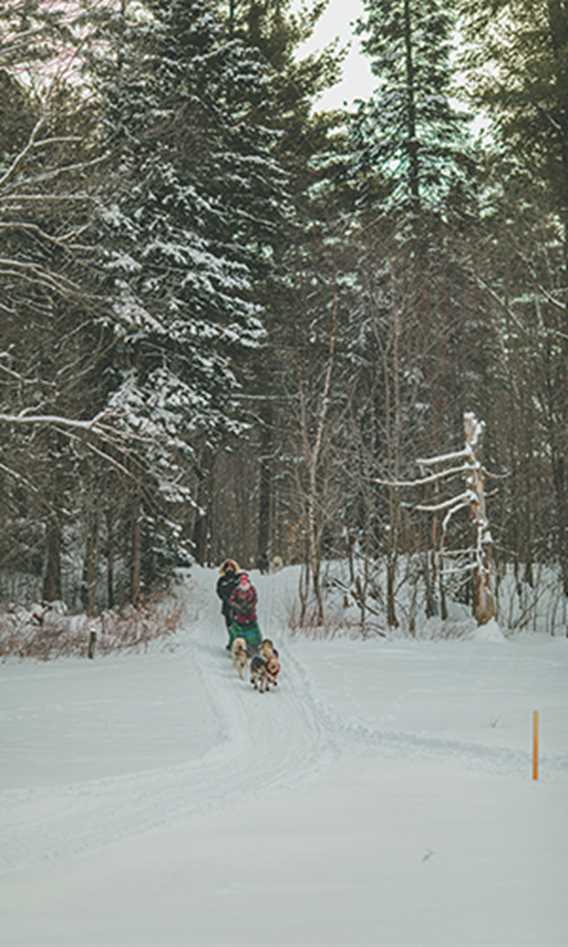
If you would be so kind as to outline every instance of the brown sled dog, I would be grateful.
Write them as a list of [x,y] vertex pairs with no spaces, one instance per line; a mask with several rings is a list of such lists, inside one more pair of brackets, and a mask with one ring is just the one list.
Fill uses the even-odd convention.
[[277,679],[280,672],[280,663],[278,653],[269,639],[264,639],[260,646],[259,654],[252,659],[251,666],[251,683],[254,688],[262,693],[277,685]]

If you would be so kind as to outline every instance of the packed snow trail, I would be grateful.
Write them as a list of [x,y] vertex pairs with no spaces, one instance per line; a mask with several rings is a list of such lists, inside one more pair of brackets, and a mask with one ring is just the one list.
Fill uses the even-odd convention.
[[[0,940],[8,947],[235,947],[457,947],[563,947],[568,941],[568,923],[565,909],[568,698],[568,640],[522,637],[499,645],[477,641],[311,640],[287,633],[287,617],[296,590],[296,569],[257,579],[261,631],[275,641],[282,658],[282,679],[276,691],[260,695],[238,678],[224,649],[226,637],[212,570],[195,569],[178,597],[184,612],[174,639],[153,644],[146,653],[39,664],[8,662],[0,667],[0,840]],[[526,723],[534,706],[541,710],[543,726],[542,780],[531,782]]]
[[[287,601],[275,599],[275,576],[258,577],[260,623],[264,635],[273,638],[282,657],[282,675],[277,690],[260,695],[236,675],[225,649],[226,635],[215,588],[216,572],[196,568],[177,596],[183,612],[172,651],[157,642],[147,654],[106,657],[93,662],[72,660],[43,665],[12,665],[4,687],[0,767],[4,775],[0,804],[0,871],[10,871],[91,851],[155,828],[173,826],[190,815],[292,787],[320,776],[341,755],[350,767],[370,754],[387,762],[396,759],[456,760],[462,768],[523,775],[529,770],[529,749],[479,743],[458,734],[444,735],[438,722],[431,732],[417,729],[416,718],[410,717],[407,730],[394,726],[389,714],[358,720],[355,700],[365,677],[373,692],[374,707],[389,682],[381,659],[366,663],[362,643],[358,645],[358,663],[334,664],[333,689],[322,690],[321,666],[326,644],[316,643],[297,656],[296,642],[286,636]],[[568,774],[568,756],[564,751],[545,755],[546,778]],[[411,691],[402,690],[387,706],[417,706]],[[338,666],[351,699],[340,704]],[[426,701],[429,667],[419,674]],[[409,680],[397,677],[395,687],[408,686]],[[312,652],[315,661],[306,660],[307,650]]]
[[[319,773],[338,753],[330,731],[322,725],[316,705],[306,691],[302,675],[287,658],[276,631],[267,624],[262,631],[279,639],[284,667],[280,688],[263,696],[237,677],[225,648],[226,635],[214,589],[215,573],[197,570],[198,577],[179,593],[182,610],[178,646],[174,652],[100,659],[97,663],[69,662],[48,666],[40,673],[53,679],[59,702],[52,726],[65,726],[64,718],[78,713],[89,726],[84,729],[82,749],[74,743],[75,759],[49,761],[48,747],[45,773],[57,772],[57,781],[37,786],[7,788],[2,794],[0,870],[11,870],[88,851],[160,826],[171,825],[188,815],[278,787],[288,788]],[[187,757],[164,766],[163,746],[156,746],[154,761],[150,744],[130,764],[123,757],[114,760],[111,769],[121,768],[121,774],[75,779],[77,753],[88,758],[87,770],[105,772],[104,754],[110,753],[123,725],[133,742],[140,742],[140,728],[148,727],[148,743],[155,742],[152,700],[146,708],[143,694],[150,693],[156,698],[156,676],[161,682],[160,700],[169,705],[161,736],[167,741],[169,725],[176,730],[178,757],[187,745]],[[114,708],[124,687],[124,706],[128,708],[128,690],[133,690],[136,711],[141,709],[148,719],[121,721]],[[106,696],[111,713],[107,718],[104,696],[92,695],[94,676],[108,696],[110,678],[116,679],[115,697]],[[50,730],[38,725],[38,745],[22,748],[26,753],[45,752]],[[65,693],[66,682],[75,669],[82,683],[78,693]],[[3,721],[7,729],[26,717],[25,708],[15,709]],[[192,720],[197,739],[192,738]],[[130,753],[126,740],[123,752]],[[3,745],[7,756],[11,747]]]

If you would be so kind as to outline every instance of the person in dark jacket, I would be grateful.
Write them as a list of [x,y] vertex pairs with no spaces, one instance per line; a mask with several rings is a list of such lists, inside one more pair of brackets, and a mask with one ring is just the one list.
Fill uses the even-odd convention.
[[[224,617],[228,633],[232,622],[232,609],[229,600],[233,592],[239,583],[240,575],[240,569],[236,561],[232,559],[228,559],[224,561],[219,570],[220,574],[216,587],[216,592],[221,601],[221,611]],[[230,650],[231,639],[227,645],[227,650]]]

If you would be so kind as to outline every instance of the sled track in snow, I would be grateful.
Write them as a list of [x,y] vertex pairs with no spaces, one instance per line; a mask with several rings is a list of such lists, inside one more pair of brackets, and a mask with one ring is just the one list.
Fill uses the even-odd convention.
[[[527,774],[531,767],[531,754],[527,751],[514,750],[506,747],[489,747],[478,743],[438,737],[429,733],[399,731],[374,727],[355,719],[346,719],[325,701],[315,695],[313,682],[300,664],[296,661],[297,673],[303,676],[305,689],[320,719],[322,725],[335,735],[338,750],[360,746],[375,748],[376,752],[386,758],[400,758],[419,757],[423,759],[446,759],[459,760],[466,769],[476,770],[480,769],[498,774]],[[541,754],[541,767],[550,777],[568,774],[568,754]]]
[[[464,769],[480,769],[498,774],[529,773],[529,753],[436,737],[431,734],[382,729],[345,716],[320,697],[308,671],[287,646],[278,641],[282,662],[281,681],[275,691],[261,695],[238,677],[223,646],[217,603],[208,597],[197,616],[184,613],[176,661],[187,662],[201,696],[215,722],[215,734],[206,750],[175,764],[53,786],[9,790],[2,793],[0,873],[73,856],[79,856],[154,829],[174,827],[193,815],[225,807],[240,799],[288,789],[319,776],[340,756],[353,759],[365,749],[386,760],[411,757],[458,761]],[[568,773],[567,754],[543,755],[542,764],[550,778]],[[278,640],[278,628],[267,621],[263,631]],[[153,675],[152,657],[146,657],[147,667],[141,666],[143,674]],[[179,713],[185,712],[181,701]]]
[[187,660],[202,682],[204,697],[211,705],[218,722],[219,742],[205,753],[184,763],[60,786],[6,791],[2,794],[3,818],[0,873],[73,856],[82,855],[126,838],[162,827],[171,827],[192,815],[226,805],[236,800],[276,789],[289,789],[303,781],[317,776],[338,754],[333,735],[322,720],[297,665],[288,662],[288,655],[282,651],[283,668],[281,685],[269,694],[260,694],[237,675],[219,637],[214,645],[199,630],[177,654],[179,660]]

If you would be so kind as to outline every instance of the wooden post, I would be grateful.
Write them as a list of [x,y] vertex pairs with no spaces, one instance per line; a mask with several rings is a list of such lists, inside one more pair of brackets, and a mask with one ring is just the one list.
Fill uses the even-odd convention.
[[88,653],[88,659],[94,659],[95,654],[96,640],[96,632],[92,629],[89,634]]
[[539,725],[540,721],[539,716],[539,710],[534,710],[532,716],[533,726],[532,731],[533,731],[532,774],[533,781],[538,781],[539,777]]

